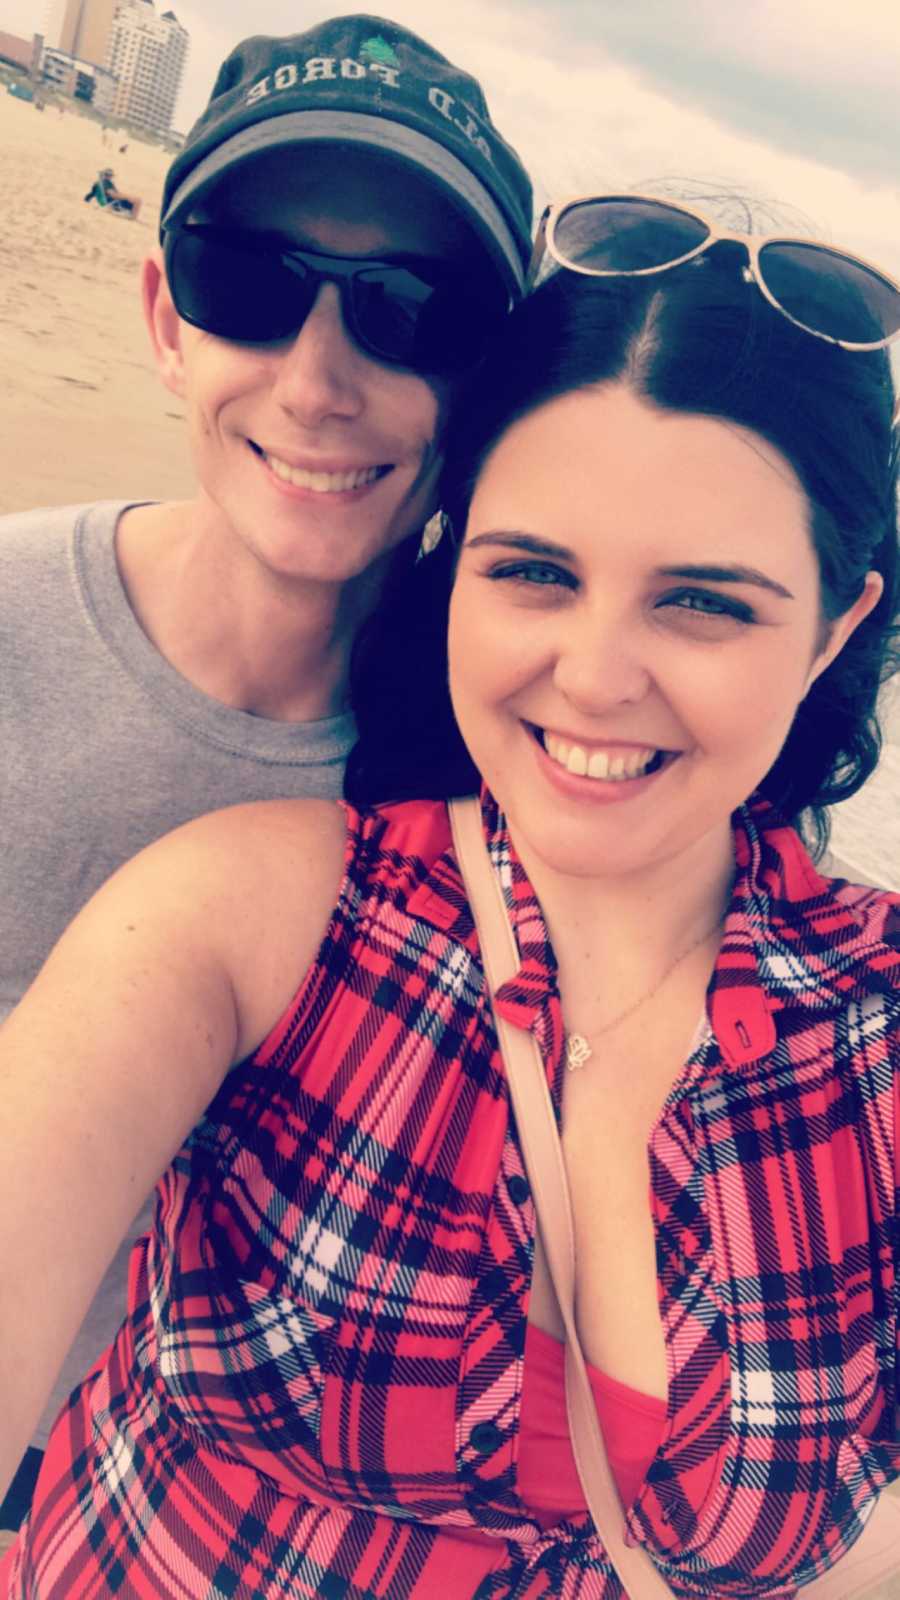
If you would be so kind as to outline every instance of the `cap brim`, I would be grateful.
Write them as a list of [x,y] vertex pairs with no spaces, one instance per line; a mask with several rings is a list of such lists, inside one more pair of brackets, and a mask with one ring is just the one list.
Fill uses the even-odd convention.
[[462,161],[428,136],[404,124],[369,114],[322,110],[284,113],[259,121],[233,135],[200,160],[174,192],[160,224],[164,228],[179,220],[223,172],[244,158],[281,147],[312,141],[354,143],[403,159],[426,172],[445,189],[451,202],[461,208],[496,261],[514,292],[523,292],[524,268],[512,231],[492,196]]

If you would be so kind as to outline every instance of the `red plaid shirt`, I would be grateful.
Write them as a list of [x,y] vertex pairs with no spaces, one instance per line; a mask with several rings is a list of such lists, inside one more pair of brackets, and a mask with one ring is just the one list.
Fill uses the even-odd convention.
[[[29,1526],[6,1566],[8,1595],[70,1600],[85,1596],[428,1600],[622,1599],[586,1516],[542,1532],[517,1494],[517,1446],[534,1219],[472,927],[441,804],[415,802],[349,817],[346,878],[321,952],[287,1013],[255,1055],[235,1068],[160,1185],[155,1231],[132,1256],[129,1317],[113,1347],[73,1397],[52,1435]],[[794,835],[760,803],[736,816],[734,890],[703,1029],[653,1133],[650,1156],[662,1320],[670,1359],[669,1413],[659,1449],[626,1519],[630,1537],[648,1547],[677,1597],[786,1597],[848,1548],[880,1489],[900,1472],[900,1445],[893,1423],[898,1367],[896,1124],[900,1053],[900,920],[897,896],[821,880]],[[517,927],[522,969],[499,997],[507,1016],[536,1032],[559,1105],[563,1033],[554,964],[540,910],[493,804],[485,802],[489,845]]]

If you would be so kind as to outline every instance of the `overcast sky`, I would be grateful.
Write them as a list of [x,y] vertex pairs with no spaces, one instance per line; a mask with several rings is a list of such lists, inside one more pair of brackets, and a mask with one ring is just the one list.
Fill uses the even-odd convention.
[[[802,211],[819,235],[857,250],[900,274],[900,5],[897,0],[664,0],[428,0],[390,0],[391,17],[427,36],[443,52],[481,78],[499,129],[516,145],[532,172],[539,199],[670,176],[700,178],[764,195]],[[203,107],[219,60],[249,30],[284,34],[351,7],[313,0],[174,0],[156,0],[160,11],[170,4],[191,36],[191,49],[175,124],[185,130]],[[0,27],[26,35],[41,25],[45,0],[0,0]]]

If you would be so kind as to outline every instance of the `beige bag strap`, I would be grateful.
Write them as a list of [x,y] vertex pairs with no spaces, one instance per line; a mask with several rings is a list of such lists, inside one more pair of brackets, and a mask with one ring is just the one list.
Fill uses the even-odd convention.
[[[566,1331],[566,1399],[573,1452],[592,1520],[630,1600],[672,1600],[672,1593],[641,1546],[627,1546],[623,1532],[624,1514],[610,1470],[574,1320],[575,1261],[573,1224],[562,1151],[541,1055],[533,1036],[511,1026],[495,1012],[495,1022],[548,1267]],[[489,995],[518,971],[519,955],[500,887],[486,851],[478,800],[451,800],[449,809],[456,854],[478,930]]]
[[[641,1546],[626,1546],[622,1530],[624,1515],[608,1462],[574,1320],[575,1261],[573,1223],[563,1156],[542,1059],[534,1037],[510,1025],[494,1011],[495,1021],[548,1267],[566,1331],[566,1399],[573,1452],[592,1520],[630,1600],[671,1600],[672,1593]],[[518,971],[519,955],[500,886],[485,847],[479,801],[468,799],[448,802],[456,854],[478,931],[489,995]],[[854,1547],[831,1570],[802,1589],[809,1600],[861,1600],[900,1571],[900,1500],[882,1493]]]

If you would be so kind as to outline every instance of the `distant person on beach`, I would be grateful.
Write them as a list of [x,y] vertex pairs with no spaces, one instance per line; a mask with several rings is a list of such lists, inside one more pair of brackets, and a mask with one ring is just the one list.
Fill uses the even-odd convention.
[[85,203],[95,202],[102,207],[108,207],[114,211],[126,213],[136,219],[140,212],[141,202],[139,198],[125,194],[117,186],[112,168],[107,167],[100,170],[94,183],[83,198]]
[[[352,640],[386,587],[403,581],[433,511],[447,410],[459,381],[521,290],[530,243],[531,193],[526,172],[492,123],[479,83],[406,29],[365,15],[336,18],[295,37],[245,40],[224,62],[207,109],[170,165],[162,203],[162,245],[143,267],[144,306],[159,372],[186,410],[198,487],[184,504],[105,503],[8,516],[0,521],[0,628],[5,643],[0,705],[3,836],[0,907],[0,1015],[15,1005],[68,921],[115,868],[169,828],[222,805],[270,796],[338,796],[355,727],[347,677]],[[71,1362],[62,1371],[48,1415],[112,1336],[124,1308],[124,1277],[108,1277]],[[0,1516],[0,1528],[19,1523],[48,1426],[44,1423]],[[65,448],[63,430],[47,447]]]
[[[555,271],[502,322],[448,424],[439,529],[359,639],[359,737],[348,764],[348,802],[270,801],[199,818],[128,863],[78,916],[0,1035],[2,1099],[16,1136],[0,1169],[0,1252],[13,1286],[0,1303],[0,1413],[23,1442],[76,1319],[145,1186],[159,1176],[153,1230],[131,1253],[127,1319],[55,1423],[27,1525],[0,1570],[2,1600],[114,1596],[264,1600],[853,1600],[900,1577],[900,1439],[897,1404],[900,1043],[900,895],[822,876],[813,859],[830,804],[852,795],[878,763],[878,685],[896,670],[900,566],[895,388],[885,345],[900,332],[900,285],[836,247],[723,233],[700,212],[640,196],[596,195],[550,209],[534,249]],[[567,1429],[566,1342],[535,1202],[537,1179],[497,1038],[500,1019],[526,1047],[572,1201],[576,1324],[588,1367],[586,1404],[606,1439],[618,1546],[592,1525]],[[464,823],[512,948],[509,972],[492,997],[457,831]],[[374,691],[383,670],[405,686],[404,704]]]

